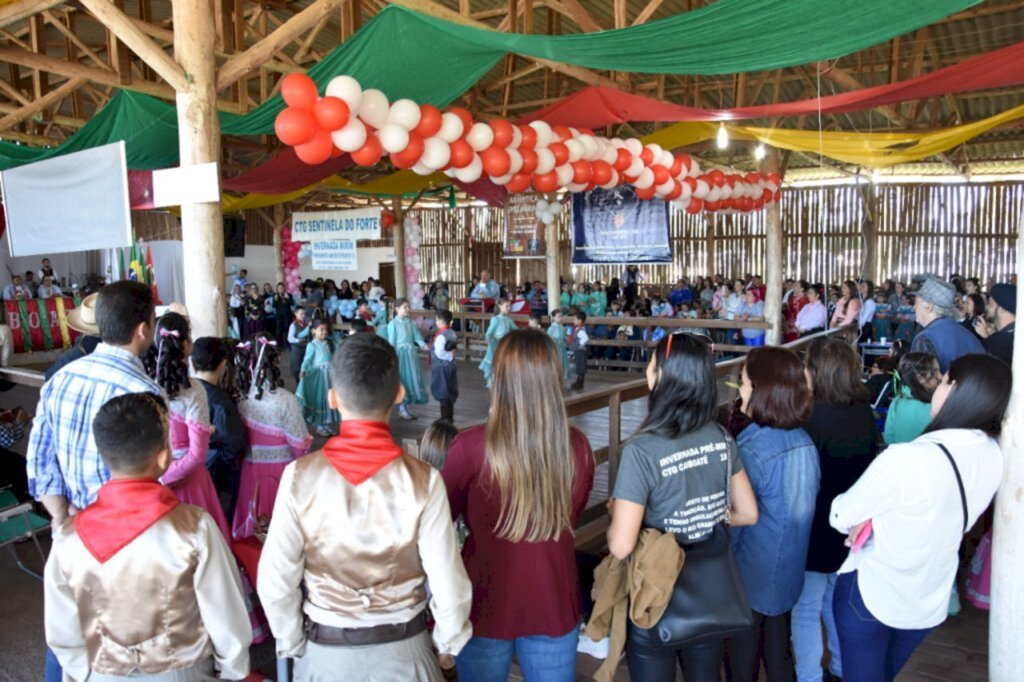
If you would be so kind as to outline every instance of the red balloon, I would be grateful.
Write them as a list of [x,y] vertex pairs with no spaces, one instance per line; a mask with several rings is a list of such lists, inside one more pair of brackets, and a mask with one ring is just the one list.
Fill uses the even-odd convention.
[[621,184],[635,185],[638,178],[637,176],[631,176],[623,174],[620,179],[621,179]]
[[695,178],[687,176],[681,181],[690,187],[691,192],[697,189],[697,182]]
[[463,132],[461,137],[465,137],[469,132],[474,123],[472,116],[469,111],[463,108],[452,108],[448,112],[454,114],[460,118],[463,124]]
[[538,158],[536,152],[531,148],[521,146],[519,150],[518,150],[522,158],[522,163],[519,173],[532,174],[536,169],[538,162]]
[[603,185],[609,182],[612,178],[613,169],[611,165],[602,160],[596,160],[592,162],[592,176],[591,181],[596,185]]
[[773,197],[773,192],[769,189],[765,188],[762,193],[762,200],[766,202],[766,203],[772,201]]
[[654,175],[654,185],[657,186],[664,184],[671,178],[669,169],[662,165],[657,164],[650,167]]
[[677,177],[684,172],[688,173],[693,164],[688,154],[677,154],[675,158],[674,162],[670,170],[673,177]]
[[686,208],[686,212],[690,214],[695,214],[700,212],[703,208],[703,201],[700,199],[695,197],[691,197],[690,201]]
[[416,164],[422,156],[424,151],[424,144],[423,139],[414,133],[409,133],[409,142],[406,148],[402,151],[392,156],[397,156],[402,162],[401,168],[410,168]]
[[275,119],[275,132],[278,138],[285,144],[289,146],[295,146],[309,142],[317,128],[316,121],[312,113],[308,110],[289,107],[281,111]]
[[537,140],[537,136],[536,132],[532,126],[526,125],[518,125],[522,136],[522,140],[519,147],[521,150],[528,149],[532,149],[536,146]]
[[525,191],[530,185],[532,179],[532,175],[524,173],[515,173],[505,187],[509,192],[518,193]]
[[778,186],[781,184],[781,180],[779,174],[774,172],[766,174],[766,180]]
[[504,176],[509,172],[511,165],[511,160],[509,155],[504,148],[496,145],[483,150],[480,155],[484,171],[487,174],[494,177]]
[[450,163],[451,167],[459,169],[467,166],[473,161],[475,154],[471,146],[465,140],[460,139],[450,145]]
[[345,126],[350,121],[350,111],[346,102],[337,97],[329,96],[318,100],[313,108],[313,113],[319,126],[324,129],[330,131],[335,131]]
[[647,188],[643,189],[638,188],[635,190],[637,198],[644,200],[648,200],[653,198],[655,194],[655,188],[653,185]]
[[722,209],[722,201],[716,202],[709,202],[705,201],[704,206],[705,210],[713,212]]
[[583,160],[578,160],[572,163],[572,167],[574,175],[572,180],[576,184],[587,184],[591,180],[593,172],[592,166],[590,162]]
[[420,105],[420,120],[416,127],[412,131],[423,139],[434,136],[440,130],[442,123],[442,114],[438,108],[428,104]]
[[777,190],[774,194],[773,198],[776,203],[780,202],[781,198],[781,190]]
[[330,154],[330,158],[337,158],[343,155],[344,153],[343,151],[335,146],[333,146]]
[[317,102],[318,95],[316,83],[305,73],[290,73],[281,82],[281,93],[284,100],[288,105],[303,109],[312,110]]
[[649,149],[645,147],[641,152],[640,157],[645,166],[650,166],[653,164],[654,160],[653,152]]
[[380,218],[380,223],[382,228],[387,229],[393,226],[395,219],[394,214],[388,211],[382,211]]
[[550,172],[538,175],[534,175],[533,180],[533,186],[538,191],[547,193],[557,190],[558,184],[557,173],[550,171]]
[[566,126],[562,125],[552,126],[552,131],[557,137],[559,141],[564,141],[569,139],[572,135],[571,130]]
[[616,170],[620,172],[624,171],[632,164],[633,156],[626,148],[619,148],[616,153],[616,159],[613,165]]
[[569,155],[568,148],[561,142],[552,142],[548,148],[551,151],[555,158],[556,166],[560,166],[567,163]]
[[749,172],[744,177],[745,182],[749,184],[757,184],[760,178],[760,174],[756,172]]
[[741,199],[742,205],[742,211],[748,212],[752,211],[754,207],[754,200],[749,197],[745,197]]
[[707,179],[710,184],[721,187],[725,181],[725,174],[721,170],[717,169],[712,169],[707,175]]
[[673,179],[673,189],[664,197],[668,201],[672,201],[680,197],[682,193],[682,185],[680,181]]
[[488,122],[494,134],[493,146],[503,149],[507,148],[511,144],[513,137],[512,125],[507,121],[503,119],[496,119]]
[[759,198],[754,201],[754,207],[756,210],[760,210],[764,208],[765,202],[764,198],[762,197],[763,198]]
[[329,132],[318,128],[308,142],[295,147],[295,152],[299,159],[308,164],[315,165],[322,163],[329,159],[334,146]]
[[595,133],[592,129],[588,128],[580,128],[579,131],[581,135],[589,135],[593,137],[597,137]]
[[377,134],[369,134],[365,144],[358,150],[351,153],[351,157],[357,165],[367,167],[373,166],[379,162],[383,153],[382,147]]

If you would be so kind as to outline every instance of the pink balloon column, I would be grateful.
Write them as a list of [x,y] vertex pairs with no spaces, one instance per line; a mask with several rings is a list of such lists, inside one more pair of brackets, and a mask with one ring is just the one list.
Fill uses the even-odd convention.
[[282,230],[282,258],[285,275],[285,287],[287,292],[291,294],[301,294],[301,279],[299,269],[299,252],[302,247],[302,242],[293,242],[291,239],[291,230],[290,226],[285,226]]
[[410,305],[413,310],[423,310],[425,294],[421,280],[421,272],[422,262],[420,256],[420,250],[422,235],[421,224],[417,213],[410,212],[405,215],[403,223],[405,232],[405,272],[406,288]]

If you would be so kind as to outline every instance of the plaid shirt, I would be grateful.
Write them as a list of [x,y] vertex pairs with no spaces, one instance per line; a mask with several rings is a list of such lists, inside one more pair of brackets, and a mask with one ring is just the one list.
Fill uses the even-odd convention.
[[109,473],[98,452],[92,434],[92,422],[99,409],[111,398],[129,393],[148,392],[164,395],[162,389],[146,375],[141,360],[126,350],[101,343],[93,353],[65,366],[42,387],[27,451],[27,464],[30,492],[37,500],[46,495],[63,495],[80,510],[94,501],[99,489],[109,478]]

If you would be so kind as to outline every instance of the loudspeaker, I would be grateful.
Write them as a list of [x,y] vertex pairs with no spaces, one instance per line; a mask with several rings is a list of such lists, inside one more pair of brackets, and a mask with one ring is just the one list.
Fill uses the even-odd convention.
[[245,240],[246,224],[244,219],[240,217],[224,217],[224,247],[225,257],[232,257],[241,258],[245,256]]

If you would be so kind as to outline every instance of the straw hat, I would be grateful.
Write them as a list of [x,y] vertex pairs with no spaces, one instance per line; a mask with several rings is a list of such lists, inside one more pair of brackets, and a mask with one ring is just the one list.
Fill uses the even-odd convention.
[[80,305],[72,310],[67,316],[68,322],[68,326],[82,333],[96,335],[100,333],[95,317],[96,303],[98,294],[93,293],[82,300]]

